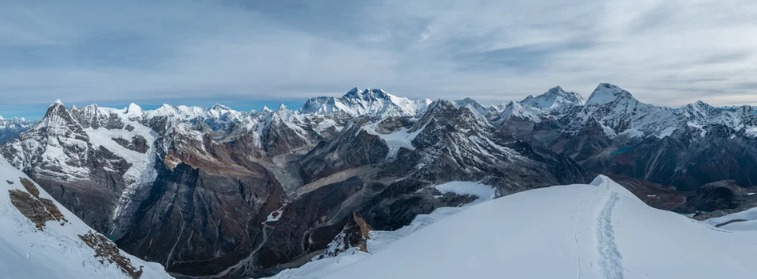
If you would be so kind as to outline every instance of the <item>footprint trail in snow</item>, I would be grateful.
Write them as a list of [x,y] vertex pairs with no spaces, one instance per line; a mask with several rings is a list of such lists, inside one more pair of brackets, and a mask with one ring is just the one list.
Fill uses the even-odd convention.
[[612,223],[612,214],[615,206],[619,199],[618,193],[612,191],[599,214],[597,231],[598,261],[600,272],[603,278],[612,279],[620,279],[624,278],[623,273],[623,266],[621,260],[622,258],[620,253],[617,248],[615,241],[614,229]]

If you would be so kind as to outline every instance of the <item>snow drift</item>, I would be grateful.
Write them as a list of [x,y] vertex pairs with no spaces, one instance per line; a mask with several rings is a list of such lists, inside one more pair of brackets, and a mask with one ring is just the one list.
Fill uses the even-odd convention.
[[30,180],[26,175],[12,167],[6,160],[0,158],[0,277],[7,278],[171,278],[159,264],[145,262],[121,251],[109,240],[93,230],[77,217],[53,199],[40,187]]
[[328,264],[317,265],[317,261],[301,268],[320,268],[316,270],[295,272],[291,270],[282,274],[281,278],[569,278],[754,278],[757,268],[753,263],[757,258],[754,253],[757,249],[757,231],[725,231],[671,212],[654,209],[646,205],[621,186],[604,176],[599,176],[589,185],[557,186],[523,192],[472,206],[393,242],[387,247],[373,254],[356,257],[348,252],[335,259],[326,259]]

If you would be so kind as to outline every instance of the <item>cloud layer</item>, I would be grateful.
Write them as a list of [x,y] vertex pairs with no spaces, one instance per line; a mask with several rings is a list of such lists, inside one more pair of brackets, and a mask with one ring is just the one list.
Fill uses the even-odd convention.
[[380,87],[407,97],[458,98],[469,96],[486,103],[495,103],[539,93],[556,84],[587,95],[600,82],[611,82],[629,90],[642,101],[675,106],[700,99],[718,105],[757,103],[757,1],[681,1],[677,0],[603,1],[474,1],[429,0],[413,1],[286,1],[65,1],[3,1],[0,5],[0,105],[31,108],[59,98],[72,103],[188,103],[212,100],[275,102],[297,102],[316,95],[338,95],[352,87]]

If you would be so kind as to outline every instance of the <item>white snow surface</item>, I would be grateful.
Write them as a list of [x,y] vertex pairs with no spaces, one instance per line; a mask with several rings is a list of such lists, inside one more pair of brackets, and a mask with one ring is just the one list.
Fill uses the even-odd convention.
[[617,86],[609,84],[601,83],[592,93],[589,98],[586,102],[586,105],[600,105],[605,104],[616,101],[620,99],[633,99],[629,92]]
[[434,186],[434,188],[443,193],[454,193],[460,195],[470,195],[480,197],[475,203],[482,202],[480,201],[490,200],[495,198],[496,192],[492,187],[481,183],[469,182],[454,181]]
[[568,278],[753,278],[757,271],[756,259],[757,232],[721,230],[678,214],[649,207],[621,186],[604,176],[599,176],[590,185],[567,185],[532,190],[481,203],[407,234],[400,234],[401,238],[370,254],[352,251],[325,261],[316,261],[300,268],[282,273],[278,278]]
[[533,122],[537,123],[541,122],[541,116],[545,113],[537,107],[524,106],[520,103],[511,101],[505,105],[505,107],[499,116],[500,121],[506,120],[512,117],[516,117],[522,119],[529,120]]
[[726,215],[721,217],[713,218],[703,221],[705,223],[714,226],[727,223],[729,223],[720,227],[721,229],[741,231],[757,231],[757,208],[753,208],[744,211]]
[[745,134],[749,137],[753,138],[757,138],[757,127],[749,127],[745,129]]
[[[95,251],[85,244],[77,235],[82,235],[94,230],[90,228],[81,220],[57,202],[53,202],[68,221],[62,225],[58,222],[48,222],[42,231],[38,230],[34,224],[12,205],[8,192],[12,189],[26,191],[20,183],[20,178],[29,178],[16,169],[3,159],[0,159],[0,278],[44,278],[48,279],[89,278],[131,278],[120,270],[118,266],[107,262],[101,263],[99,259],[95,257]],[[143,267],[142,279],[161,278],[173,278],[166,273],[161,265],[156,263],[148,263],[121,251],[121,254],[128,257],[136,268]],[[36,186],[40,192],[40,198],[55,200],[40,187]]]
[[374,123],[363,126],[362,129],[369,134],[377,136],[382,140],[383,140],[389,149],[387,156],[387,158],[395,158],[400,148],[404,148],[410,150],[416,150],[412,143],[416,136],[421,133],[424,129],[418,129],[414,132],[410,132],[408,128],[402,128],[396,131],[389,133],[381,133],[375,130],[378,123]]
[[585,101],[582,96],[574,92],[567,92],[558,86],[549,90],[545,93],[537,96],[529,96],[520,102],[522,105],[540,109],[547,112],[551,112],[573,106],[583,105]]

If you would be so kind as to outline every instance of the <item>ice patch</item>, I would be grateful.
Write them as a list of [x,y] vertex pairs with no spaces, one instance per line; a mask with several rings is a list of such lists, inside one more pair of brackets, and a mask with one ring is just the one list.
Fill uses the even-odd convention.
[[475,182],[470,182],[454,181],[435,186],[433,187],[443,193],[454,193],[460,195],[470,195],[480,197],[476,201],[476,203],[483,201],[488,200],[495,198],[496,192],[492,187],[481,183]]
[[412,143],[416,136],[421,133],[424,129],[419,129],[413,132],[407,132],[410,130],[405,127],[391,133],[385,134],[380,133],[375,130],[377,124],[371,124],[363,127],[362,129],[368,133],[377,136],[383,140],[387,145],[389,152],[386,158],[395,158],[400,148],[405,148],[411,150],[416,150]]
[[757,127],[749,127],[745,129],[745,135],[748,137],[753,138],[757,138]]

